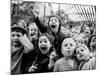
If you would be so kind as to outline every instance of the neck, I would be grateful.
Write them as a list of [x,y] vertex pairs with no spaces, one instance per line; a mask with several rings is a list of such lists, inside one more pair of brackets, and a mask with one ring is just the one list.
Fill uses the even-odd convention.
[[71,59],[73,57],[68,56],[70,57],[67,56],[63,58],[67,59]]

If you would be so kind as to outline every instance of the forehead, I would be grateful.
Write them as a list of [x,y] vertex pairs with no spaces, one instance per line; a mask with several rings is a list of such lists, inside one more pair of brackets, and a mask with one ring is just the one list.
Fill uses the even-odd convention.
[[82,40],[82,37],[78,36],[78,37],[73,38],[76,40]]
[[87,26],[83,29],[89,29],[89,27]]
[[85,48],[83,47],[78,47],[76,50],[76,52],[80,51],[81,49],[85,50]]
[[75,44],[75,41],[71,38],[68,38],[64,39],[64,40],[62,44],[68,43],[72,43]]
[[30,23],[29,26],[29,28],[38,28],[35,23]]
[[13,31],[12,30],[11,34],[23,34],[21,32]]
[[72,28],[72,31],[78,31],[74,28]]
[[59,20],[56,16],[52,16],[51,18],[50,16],[50,20],[54,19]]
[[45,35],[44,36],[40,36],[39,40],[43,40],[44,39],[49,40]]
[[76,51],[80,51],[82,48],[84,51],[88,51],[88,49],[83,46],[81,46],[77,48]]

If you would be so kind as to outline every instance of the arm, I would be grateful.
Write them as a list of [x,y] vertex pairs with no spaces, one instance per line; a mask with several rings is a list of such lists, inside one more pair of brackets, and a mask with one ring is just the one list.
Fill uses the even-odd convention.
[[34,49],[34,45],[30,42],[26,35],[24,35],[24,36],[19,38],[19,40],[21,43],[25,48],[24,53],[27,53],[33,50]]
[[34,11],[36,10],[32,10],[32,15],[35,22],[41,33],[45,33],[47,30],[47,25],[46,27],[45,23],[42,23],[44,22],[40,20],[39,15]]

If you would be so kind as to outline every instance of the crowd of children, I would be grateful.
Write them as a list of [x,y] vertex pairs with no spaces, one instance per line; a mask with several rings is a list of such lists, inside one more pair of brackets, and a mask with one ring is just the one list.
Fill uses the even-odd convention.
[[32,18],[30,19],[28,23],[24,23],[26,22],[22,19],[19,20],[11,25],[11,73],[12,75],[19,74],[37,73],[50,72],[59,72],[66,71],[85,70],[92,70],[96,68],[96,27],[95,23],[87,24],[83,23],[83,24],[78,26],[74,26],[74,24],[71,28],[67,23],[66,27],[63,27],[60,17],[61,16],[55,15],[51,15],[47,18],[49,18],[48,23],[44,23],[46,22],[42,20],[41,19],[36,13],[33,8],[31,8],[32,10],[31,14]]

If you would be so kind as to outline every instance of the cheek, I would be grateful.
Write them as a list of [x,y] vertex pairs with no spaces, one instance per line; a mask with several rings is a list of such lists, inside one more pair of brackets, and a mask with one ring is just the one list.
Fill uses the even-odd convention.
[[61,49],[64,53],[67,49],[67,47],[62,47],[62,49]]
[[79,59],[79,54],[76,55],[77,59]]
[[57,30],[59,28],[59,24],[57,24]]
[[38,35],[38,31],[34,32],[37,34],[35,35]]
[[11,37],[11,41],[14,41],[14,39],[15,38]]
[[48,43],[47,46],[48,49],[52,48],[51,47],[50,43]]

